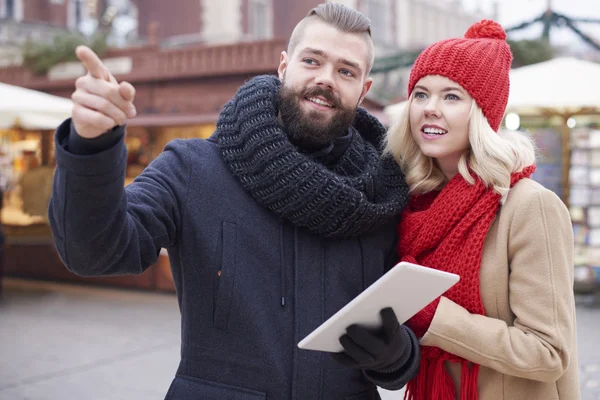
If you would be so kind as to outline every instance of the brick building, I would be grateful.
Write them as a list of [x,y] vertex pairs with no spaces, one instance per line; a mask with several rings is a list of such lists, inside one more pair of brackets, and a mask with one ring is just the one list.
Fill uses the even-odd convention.
[[[243,82],[255,75],[275,73],[281,51],[285,49],[287,40],[297,22],[321,0],[92,0],[0,0],[0,81],[69,98],[73,91],[74,80],[85,72],[79,63],[63,63],[49,70],[47,74],[37,75],[20,65],[20,48],[27,40],[48,41],[60,32],[77,31],[89,33],[95,29],[112,29],[109,39],[113,47],[102,58],[118,80],[127,80],[137,88],[136,105],[139,115],[129,122],[127,141],[129,156],[126,182],[131,181],[162,149],[167,142],[177,137],[206,137],[213,133],[219,110]],[[6,226],[7,235],[5,257],[5,267],[8,274],[60,280],[81,280],[65,270],[57,256],[46,223]],[[405,24],[411,23],[410,10],[418,10],[416,18],[426,18],[426,10],[438,10],[440,5],[432,0],[343,0],[346,5],[361,10],[371,17],[377,52],[382,54],[420,45],[407,32]],[[161,261],[139,277],[120,277],[96,279],[92,281],[151,289],[172,289],[169,267],[165,257],[160,257]],[[362,105],[384,120],[383,104],[368,96]],[[40,153],[52,153],[51,132],[40,132],[39,137]],[[473,16],[465,16],[464,20],[448,13],[454,18],[457,31]],[[434,32],[438,35],[453,36],[438,25]],[[389,86],[389,76],[377,76],[375,80]],[[13,133],[11,138],[25,138],[22,133]],[[427,40],[437,40],[429,31]]]
[[[206,137],[213,133],[219,110],[243,82],[257,74],[275,73],[281,52],[287,46],[283,34],[275,36],[275,32],[291,32],[295,24],[315,2],[289,2],[297,12],[298,18],[286,15],[289,25],[280,21],[267,31],[255,30],[255,21],[273,20],[272,8],[263,9],[253,0],[239,2],[237,11],[227,12],[239,18],[237,31],[223,21],[228,20],[209,2],[179,0],[184,6],[168,10],[162,1],[126,2],[123,14],[135,16],[140,21],[137,30],[128,33],[130,47],[112,49],[103,56],[107,66],[119,80],[127,80],[137,88],[136,105],[139,115],[129,122],[127,141],[129,156],[126,182],[130,182],[162,149],[167,142],[177,137]],[[109,7],[118,2],[59,0],[0,0],[0,47],[18,49],[27,40],[46,40],[56,33],[72,30],[84,30],[93,18],[103,18]],[[47,223],[29,223],[22,225],[10,225],[5,222],[6,239],[5,266],[7,274],[40,278],[78,281],[82,279],[68,273],[62,265],[54,249]],[[75,79],[85,73],[78,62],[59,64],[43,75],[37,75],[20,65],[14,56],[0,71],[0,81],[65,97],[72,93]],[[115,285],[133,286],[151,289],[172,289],[168,262],[161,256],[161,261],[139,277],[121,277],[90,280]],[[48,153],[52,132],[39,132],[40,153]],[[374,112],[382,114],[383,105],[367,99],[364,104]],[[13,140],[31,139],[31,134],[8,132]],[[213,34],[208,34],[207,27],[212,29]]]

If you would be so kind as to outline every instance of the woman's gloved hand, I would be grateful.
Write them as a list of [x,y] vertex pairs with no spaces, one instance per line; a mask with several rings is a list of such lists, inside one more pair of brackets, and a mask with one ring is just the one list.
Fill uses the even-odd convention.
[[331,354],[335,360],[345,366],[351,368],[375,371],[381,373],[389,373],[399,370],[410,359],[412,351],[412,343],[409,329],[405,325],[400,325],[394,312],[391,308],[384,308],[380,313],[383,323],[382,328],[375,332],[358,325],[352,325],[347,328],[347,333],[339,339],[344,349],[344,352]]

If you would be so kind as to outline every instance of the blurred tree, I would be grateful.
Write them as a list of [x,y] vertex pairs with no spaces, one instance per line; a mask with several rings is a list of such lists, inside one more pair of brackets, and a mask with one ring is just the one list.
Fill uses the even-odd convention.
[[517,41],[511,40],[507,40],[513,54],[513,60],[512,67],[514,68],[537,63],[553,59],[555,51],[548,41],[542,38],[538,39],[532,40],[521,40]]
[[71,61],[76,61],[75,48],[79,45],[87,45],[97,54],[101,57],[107,49],[106,34],[98,33],[88,39],[81,34],[69,32],[55,36],[52,42],[48,43],[27,41],[22,47],[23,63],[25,67],[31,69],[34,73],[39,75],[47,73],[53,66],[62,62]]

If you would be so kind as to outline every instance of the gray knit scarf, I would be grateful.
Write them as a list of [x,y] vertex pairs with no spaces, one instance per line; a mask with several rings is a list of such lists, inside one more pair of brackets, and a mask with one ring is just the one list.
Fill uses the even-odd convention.
[[354,121],[352,138],[348,147],[336,163],[327,167],[298,150],[289,140],[287,135],[278,122],[278,95],[281,84],[279,78],[272,76],[257,76],[241,86],[234,98],[225,105],[219,117],[214,135],[226,163],[233,174],[260,205],[276,213],[279,217],[324,237],[344,237],[357,236],[374,230],[397,217],[407,204],[408,188],[400,169],[392,157],[382,158],[380,153],[385,130],[376,118],[359,107]]

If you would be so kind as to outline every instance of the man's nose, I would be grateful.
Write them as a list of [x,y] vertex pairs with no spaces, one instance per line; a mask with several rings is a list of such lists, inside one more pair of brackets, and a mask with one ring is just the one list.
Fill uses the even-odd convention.
[[333,72],[332,68],[325,67],[320,70],[315,80],[315,83],[319,86],[323,87],[330,90],[334,88],[334,85]]

